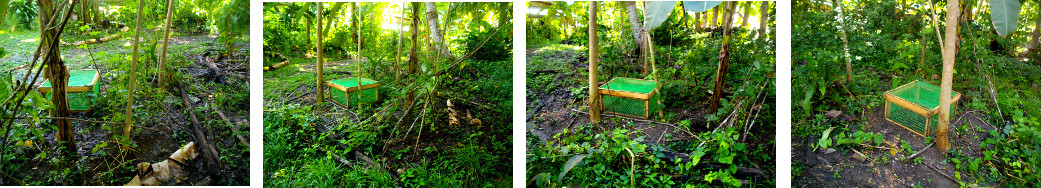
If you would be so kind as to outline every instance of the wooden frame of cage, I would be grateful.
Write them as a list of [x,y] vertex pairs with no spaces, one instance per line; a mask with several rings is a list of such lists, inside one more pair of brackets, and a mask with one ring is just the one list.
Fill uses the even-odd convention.
[[[601,85],[598,89],[598,93],[600,94],[599,103],[600,112],[629,117],[645,119],[650,119],[650,99],[654,97],[662,85],[660,82],[657,82],[655,88],[651,92],[647,93],[639,93],[627,91],[608,89],[604,89]],[[632,99],[637,100],[642,100],[644,103],[644,116],[635,116],[627,114],[610,111],[604,111],[603,95]],[[619,78],[614,78],[605,83],[605,85],[614,81]],[[626,78],[629,79],[642,80],[644,79]]]
[[[66,93],[81,93],[94,92],[95,87],[100,87],[98,84],[100,80],[100,71],[96,69],[83,69],[82,71],[94,71],[93,81],[91,81],[91,85],[87,86],[66,86]],[[40,94],[46,95],[52,91],[53,84],[51,82],[52,86],[45,86],[41,85],[37,90]],[[72,110],[70,105],[70,112],[90,112],[93,108],[93,99],[86,99],[92,101],[90,105],[85,108],[89,110]],[[50,100],[49,96],[47,100]]]
[[[351,99],[350,94],[354,92],[360,93],[364,90],[373,89],[377,87],[381,86],[381,83],[377,82],[371,84],[367,84],[359,86],[347,87],[333,83],[332,81],[326,81],[326,85],[333,89],[339,90],[344,92],[348,96],[345,96],[346,101],[343,102],[347,104],[339,103],[334,96],[331,101],[335,104],[345,108],[349,108]],[[378,100],[379,90],[375,90],[377,99]],[[366,103],[370,102],[363,102],[359,101],[359,104]],[[354,79],[358,79],[355,76]]]
[[[934,108],[928,109],[920,105],[912,103],[893,94],[891,94],[892,91],[903,88],[915,83],[919,82],[919,80],[915,80],[885,92],[883,96],[886,101],[884,105],[884,119],[891,123],[895,124],[923,137],[927,137],[933,131],[929,129],[932,124],[938,122],[933,122],[931,117],[938,114],[940,105]],[[890,119],[889,108],[890,110],[890,103],[892,103],[909,110],[926,118],[926,123],[924,127],[924,133],[919,132],[904,125]],[[962,94],[956,92],[952,92],[951,106],[956,106]]]

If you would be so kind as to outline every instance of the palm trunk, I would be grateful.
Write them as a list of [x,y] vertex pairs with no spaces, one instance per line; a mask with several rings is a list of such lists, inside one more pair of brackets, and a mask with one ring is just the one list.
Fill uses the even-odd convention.
[[589,71],[589,94],[590,96],[589,101],[590,119],[592,123],[597,124],[601,123],[600,110],[600,102],[599,104],[600,97],[598,91],[598,59],[598,45],[596,27],[597,29],[597,4],[595,1],[591,1],[589,5],[589,25],[588,29],[589,43],[589,57],[588,61],[589,65],[588,67]]
[[317,36],[317,48],[316,50],[317,54],[316,77],[317,75],[316,86],[317,89],[316,94],[316,104],[320,104],[323,103],[324,97],[324,89],[323,85],[324,81],[323,72],[324,65],[323,46],[323,40],[324,32],[322,24],[322,20],[324,9],[322,2],[317,2],[317,15],[316,13],[317,21],[316,28]]
[[724,15],[725,21],[723,28],[723,38],[721,50],[719,54],[719,63],[716,74],[714,91],[710,101],[710,113],[716,113],[720,105],[719,103],[724,91],[727,73],[730,60],[730,50],[731,46],[730,42],[731,34],[731,27],[733,20],[733,10],[736,4],[735,2],[726,2],[728,5]]
[[437,8],[436,3],[432,2],[427,2],[426,5],[427,12],[426,13],[427,21],[429,28],[431,41],[436,52],[439,57],[450,60],[455,60],[454,56],[449,50],[444,40],[444,34],[439,24],[439,20],[437,12]]
[[172,26],[171,23],[174,7],[174,0],[168,0],[167,9],[167,17],[165,25],[163,45],[162,46],[159,64],[159,73],[158,84],[160,87],[164,87],[164,81],[166,70],[166,66],[165,68],[167,50],[169,39],[170,31]]
[[[937,146],[941,153],[946,154],[950,146],[948,140],[948,128],[950,117],[949,118],[952,92],[953,71],[957,53],[959,18],[959,14],[947,14],[946,19],[947,25],[945,35],[945,41],[947,48],[942,52],[943,64],[940,91],[939,115],[940,115],[936,136],[937,136],[936,142]],[[959,1],[948,1],[947,8],[947,12],[951,13],[955,13],[959,12]]]

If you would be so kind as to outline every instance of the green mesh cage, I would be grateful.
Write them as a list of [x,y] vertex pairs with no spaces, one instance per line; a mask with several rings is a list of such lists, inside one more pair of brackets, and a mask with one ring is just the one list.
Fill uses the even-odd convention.
[[[915,133],[922,136],[929,136],[936,130],[939,119],[939,109],[940,91],[939,87],[920,81],[915,81],[889,91],[884,94],[886,99],[885,114],[886,119]],[[949,118],[955,116],[957,100],[961,97],[959,93],[953,91],[952,95]]]
[[[66,91],[67,98],[70,111],[88,111],[92,110],[96,95],[100,92],[100,87],[97,83],[99,74],[98,70],[75,70],[73,71],[69,71],[70,76]],[[51,95],[50,90],[52,86],[48,80],[42,84],[40,88],[43,93],[45,98],[50,99]],[[78,90],[82,90],[86,87],[86,91],[75,91]]]
[[370,103],[378,100],[378,90],[379,82],[369,79],[361,78],[361,92],[357,91],[358,81],[358,77],[353,77],[338,80],[328,81],[328,85],[333,88],[330,91],[331,97],[335,103],[349,107],[358,105],[361,103]]
[[660,96],[655,92],[655,88],[661,86],[651,80],[647,80],[627,78],[616,78],[601,86],[599,91],[602,96],[602,108],[603,112],[635,117],[645,118],[649,118],[653,113],[662,108],[658,101],[660,101]]

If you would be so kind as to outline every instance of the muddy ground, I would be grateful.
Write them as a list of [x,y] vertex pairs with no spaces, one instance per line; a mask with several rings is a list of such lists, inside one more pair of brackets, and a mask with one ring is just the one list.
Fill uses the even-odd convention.
[[[866,118],[870,124],[865,127],[867,132],[881,134],[886,141],[899,144],[901,140],[907,141],[911,147],[912,153],[899,151],[893,156],[888,149],[864,147],[854,148],[867,156],[867,160],[863,161],[854,159],[855,152],[847,148],[839,148],[832,153],[819,149],[815,152],[810,143],[817,143],[820,135],[802,139],[792,137],[792,150],[793,168],[802,168],[801,173],[793,177],[792,184],[796,187],[913,187],[917,186],[928,187],[959,187],[959,183],[946,176],[955,177],[955,165],[950,162],[940,162],[948,159],[934,146],[927,148],[915,157],[921,159],[921,163],[915,163],[914,159],[902,160],[916,152],[921,151],[927,146],[924,138],[900,126],[885,120],[883,109],[879,109],[865,117],[847,116],[836,119],[847,126],[854,126],[851,121],[841,121],[859,118]],[[987,131],[997,128],[985,122],[988,117],[984,114],[973,112],[962,112],[953,117],[949,136],[951,147],[950,151],[960,150],[969,157],[977,158],[982,157],[980,142],[989,137]],[[962,182],[972,182],[972,177],[966,172],[961,173]],[[957,130],[966,124],[969,130],[962,134]],[[981,186],[995,186],[985,184]]]

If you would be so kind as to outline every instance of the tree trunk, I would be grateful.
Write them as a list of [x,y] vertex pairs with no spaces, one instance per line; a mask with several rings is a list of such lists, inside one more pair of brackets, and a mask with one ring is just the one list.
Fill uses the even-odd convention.
[[838,28],[840,32],[840,36],[843,42],[843,55],[845,59],[845,63],[847,72],[845,84],[850,85],[852,81],[852,74],[853,72],[851,64],[851,56],[849,52],[848,41],[846,33],[845,26],[844,12],[841,4],[843,0],[833,0],[833,5],[837,12],[838,12],[839,20]]
[[401,7],[402,11],[400,16],[399,19],[399,24],[397,44],[396,47],[397,49],[394,67],[393,70],[395,74],[395,80],[396,82],[400,82],[401,76],[400,66],[401,46],[403,38],[402,30],[404,22],[405,11],[405,7],[406,5],[404,2]]
[[310,53],[310,46],[312,45],[311,42],[312,31],[311,31],[314,26],[313,25],[313,20],[311,19],[304,19],[306,20],[305,22],[306,30],[305,28],[306,34],[306,35],[308,38],[306,41],[306,46],[308,46],[307,51],[306,53]]
[[[68,83],[69,75],[68,70],[60,56],[60,49],[57,45],[52,43],[58,40],[53,40],[61,36],[63,26],[59,28],[46,26],[53,25],[57,25],[51,22],[64,24],[63,20],[52,20],[52,18],[62,19],[62,17],[53,15],[62,15],[62,12],[49,0],[40,0],[38,3],[38,18],[41,29],[41,38],[46,39],[41,41],[48,47],[43,48],[43,65],[47,67],[45,71],[47,77],[52,86],[51,99],[53,108],[51,116],[57,118],[67,118],[71,115],[68,104],[66,89]],[[72,155],[77,154],[77,148],[75,142],[74,132],[70,120],[66,119],[55,119],[53,122],[57,125],[58,131],[56,134],[56,140],[60,142],[68,155]],[[71,6],[70,9],[64,11],[74,11]]]
[[[139,7],[144,7],[144,0],[139,0],[138,12],[136,24],[136,30],[133,42],[133,54],[127,81],[128,83],[128,99],[126,102],[126,112],[124,115],[125,119],[123,136],[129,140],[130,138],[131,129],[133,126],[133,108],[136,79],[136,66],[138,63],[139,56],[138,51],[140,44],[140,34],[142,31],[142,21],[143,13],[145,10]],[[128,146],[124,146],[124,150],[128,148]]]
[[439,58],[443,58],[451,61],[456,60],[454,56],[449,50],[444,40],[444,34],[439,24],[439,20],[438,16],[436,3],[432,2],[427,2],[426,5],[427,12],[426,13],[427,21],[430,33],[431,42],[433,43],[433,46]]
[[715,114],[720,105],[719,103],[724,91],[727,72],[730,60],[730,49],[731,27],[733,20],[733,10],[737,2],[727,2],[727,8],[724,14],[725,22],[723,26],[723,36],[722,47],[719,56],[719,63],[716,74],[714,91],[710,101],[710,112]]
[[167,50],[169,39],[170,31],[172,26],[171,23],[174,7],[174,0],[168,0],[167,9],[167,18],[164,27],[165,26],[163,43],[161,51],[160,59],[158,69],[159,69],[158,84],[161,87],[165,87],[165,83],[164,80],[167,68],[165,67]]
[[412,12],[411,19],[410,27],[411,39],[411,48],[409,53],[408,68],[408,75],[413,75],[417,72],[418,68],[418,58],[417,50],[419,46],[418,38],[419,24],[420,20],[418,15],[420,11],[418,2],[412,2],[411,5]]
[[[627,9],[628,18],[632,32],[633,37],[637,44],[636,54],[644,54],[645,50],[646,42],[645,38],[643,37],[643,33],[645,29],[642,24],[643,23],[639,16],[641,16],[635,4],[635,2],[631,1],[624,1],[625,5]],[[646,70],[648,63],[645,59],[643,62],[642,73],[646,74],[647,70]]]
[[696,31],[700,31],[702,28],[702,21],[701,16],[702,18],[703,13],[694,13],[694,17],[693,15],[695,22],[694,20],[695,29]]
[[[943,64],[940,91],[939,115],[940,115],[936,136],[936,144],[941,153],[946,154],[950,146],[948,140],[948,128],[950,117],[949,118],[952,92],[953,71],[955,64],[958,47],[958,41],[959,14],[947,14],[946,19],[947,25],[945,35],[945,45],[947,48],[942,52]],[[947,12],[951,13],[955,13],[959,12],[959,1],[948,1],[947,8]]]
[[742,21],[742,25],[739,27],[746,28],[747,28],[750,14],[751,5],[748,5],[743,7]]
[[316,50],[317,54],[316,77],[317,75],[316,86],[316,104],[320,104],[323,103],[324,97],[324,89],[323,85],[324,81],[323,70],[324,66],[323,47],[323,42],[324,32],[322,24],[323,12],[323,2],[317,2],[317,11],[316,15],[317,19],[317,27],[316,32],[318,33],[317,38],[317,48]]
[[[600,110],[600,96],[598,92],[598,66],[597,64],[599,59],[598,54],[597,24],[597,2],[592,0],[589,4],[589,25],[588,29],[589,43],[588,67],[589,71],[589,101],[590,119],[592,123],[597,124],[601,123]],[[628,5],[631,2],[627,2]]]
[[[357,2],[353,2],[349,4],[350,6],[351,11],[350,18],[350,28],[349,36],[358,36],[361,31],[357,29],[360,21],[361,20],[356,18],[358,18],[358,13],[354,10],[357,10],[359,6]],[[354,40],[355,44],[359,44],[362,42],[359,40]],[[358,54],[359,56],[360,58],[360,54]]]
[[940,36],[942,35],[939,29],[938,20],[939,19],[937,13],[936,9],[935,9],[933,0],[928,0],[929,4],[929,8],[932,15],[931,17],[932,19],[933,26],[935,30],[937,36],[939,47],[940,45],[941,52],[946,51],[944,45],[944,39]]
[[769,13],[769,1],[762,1],[761,3],[759,13],[760,11],[760,25],[758,33],[759,33],[759,38],[764,38],[766,37],[766,33],[767,21]]
[[718,6],[714,8],[713,9],[713,10],[711,22],[709,26],[711,28],[716,28],[717,26],[717,20],[719,16],[719,9],[723,8],[723,6]]
[[[1041,16],[1039,16],[1036,21],[1036,25],[1033,32],[1032,31],[1032,35],[1029,46],[1030,48],[1028,51],[1028,57],[1041,57],[1041,54],[1039,54],[1039,50],[1041,50],[1041,47],[1038,46],[1041,45]],[[1041,1],[1037,4],[1041,5]],[[1037,7],[1041,10],[1041,6]],[[1034,59],[1036,58],[1032,58],[1030,59]]]

